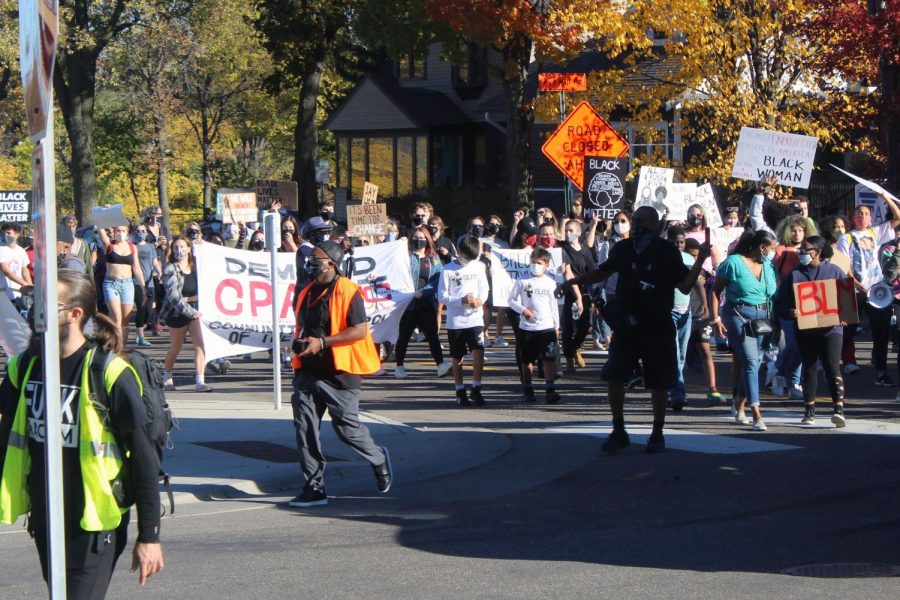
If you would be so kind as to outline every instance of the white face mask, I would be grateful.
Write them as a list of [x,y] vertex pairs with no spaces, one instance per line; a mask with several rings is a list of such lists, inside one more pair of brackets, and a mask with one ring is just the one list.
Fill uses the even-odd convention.
[[579,238],[578,234],[574,232],[567,232],[566,234],[566,238],[567,242],[571,244],[576,242]]
[[622,235],[630,231],[630,223],[624,222],[618,223],[618,222],[614,225],[614,229],[617,234]]
[[546,268],[543,264],[531,263],[529,266],[531,274],[536,277],[542,276],[545,272]]
[[128,234],[124,232],[116,232],[115,236],[117,240],[117,241],[122,242],[126,241],[128,236]]

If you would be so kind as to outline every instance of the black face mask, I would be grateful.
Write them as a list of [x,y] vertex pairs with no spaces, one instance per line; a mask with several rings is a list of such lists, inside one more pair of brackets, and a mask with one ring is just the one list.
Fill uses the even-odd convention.
[[315,279],[322,273],[322,269],[320,261],[314,258],[310,258],[307,262],[304,269],[306,274],[309,279]]
[[703,218],[699,216],[688,216],[687,221],[688,225],[692,227],[697,227],[701,226],[703,222]]
[[330,235],[327,231],[323,230],[320,230],[309,233],[309,240],[313,245],[317,245],[322,242],[329,241]]
[[439,228],[434,226],[432,226],[428,228],[433,238],[437,238],[439,233]]
[[197,240],[200,236],[200,232],[195,230],[191,230],[187,232],[187,237],[192,240]]
[[427,246],[427,241],[423,239],[416,239],[414,240],[413,241],[413,247],[417,250],[421,250],[426,248]]
[[413,217],[412,221],[414,225],[422,225],[426,224],[427,218],[427,217],[423,215],[421,216],[418,215]]
[[264,249],[264,242],[260,240],[256,240],[249,243],[249,250],[256,251]]
[[483,225],[473,225],[471,229],[471,233],[476,237],[481,237],[484,235],[485,229]]
[[499,225],[495,224],[492,223],[487,226],[487,231],[490,235],[494,235],[498,234],[501,228]]
[[323,220],[327,221],[331,220],[334,215],[335,214],[331,211],[324,210],[320,212],[320,215]]

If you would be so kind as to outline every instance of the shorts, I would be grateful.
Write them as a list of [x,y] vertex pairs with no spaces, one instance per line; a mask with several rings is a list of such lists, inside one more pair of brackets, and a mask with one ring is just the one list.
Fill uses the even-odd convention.
[[643,367],[644,387],[648,389],[671,389],[678,383],[677,352],[675,336],[656,336],[650,337],[633,332],[620,332],[613,335],[609,350],[609,358],[602,371],[601,379],[608,381],[625,382],[634,372],[639,360]]
[[559,352],[559,347],[556,332],[553,328],[548,330],[534,331],[522,330],[520,336],[520,356],[523,364],[529,364],[538,359],[545,361],[555,362]]
[[480,326],[456,330],[448,329],[447,332],[449,343],[449,349],[451,357],[455,359],[460,359],[470,352],[476,350],[484,350],[484,328]]
[[[187,327],[194,318],[179,314],[166,316],[165,321],[165,325],[170,328],[180,328]],[[199,304],[195,301],[191,301],[187,303],[196,310]]]
[[713,329],[709,319],[705,319],[703,320],[693,320],[690,339],[690,344],[705,343],[710,343],[711,341]]
[[106,278],[103,282],[103,288],[104,296],[107,302],[113,301],[117,301],[122,304],[133,305],[135,296],[133,279],[112,279]]

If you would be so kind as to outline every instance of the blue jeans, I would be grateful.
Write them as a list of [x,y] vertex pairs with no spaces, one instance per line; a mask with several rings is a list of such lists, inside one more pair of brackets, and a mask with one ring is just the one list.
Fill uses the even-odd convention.
[[796,320],[782,320],[782,331],[784,335],[784,348],[780,352],[776,362],[776,366],[778,374],[784,377],[791,385],[796,386],[800,385],[802,365],[797,336]]
[[[604,305],[604,309],[600,310],[598,315],[593,315],[592,313],[591,322],[594,340],[601,340],[604,344],[611,336],[612,332],[602,313],[606,309]],[[602,300],[604,304],[607,302],[605,290],[601,290],[599,296]]]
[[135,297],[134,284],[132,278],[124,279],[112,279],[106,278],[103,282],[103,291],[106,302],[114,301],[118,301],[122,304],[133,305]]
[[676,386],[669,390],[669,400],[673,402],[683,402],[686,400],[684,376],[683,371],[690,339],[692,319],[691,312],[692,311],[688,310],[683,313],[672,311],[672,319],[676,329],[677,360],[678,378]]
[[758,375],[764,346],[768,341],[768,336],[753,337],[748,334],[749,320],[769,317],[768,310],[742,305],[737,306],[726,302],[723,308],[721,315],[728,334],[728,339],[733,351],[741,363],[739,379],[739,397],[745,397],[751,407],[759,406],[760,400]]

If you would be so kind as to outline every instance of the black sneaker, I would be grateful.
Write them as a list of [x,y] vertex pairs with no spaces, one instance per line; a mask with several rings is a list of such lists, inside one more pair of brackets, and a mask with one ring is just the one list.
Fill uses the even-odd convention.
[[531,389],[526,389],[523,393],[524,400],[527,402],[532,403],[536,402],[536,396],[533,388],[529,388]]
[[801,424],[806,424],[811,425],[815,423],[815,404],[807,405],[806,404],[805,409],[804,416],[801,421]]
[[471,393],[471,400],[475,406],[480,407],[485,405],[485,401],[482,395],[480,387],[473,387]]
[[835,426],[837,428],[842,428],[846,426],[846,420],[842,406],[835,406],[833,412],[832,416],[831,421]]
[[687,403],[685,399],[677,398],[669,401],[669,407],[675,412],[682,412]]
[[328,498],[323,488],[313,487],[305,487],[303,491],[300,495],[289,501],[288,505],[291,507],[296,507],[300,508],[324,505],[328,505]]
[[895,383],[886,373],[877,377],[875,381],[875,386],[890,387],[896,387]]
[[666,449],[665,440],[662,432],[652,432],[646,444],[645,451],[648,454],[663,453]]
[[552,391],[546,391],[546,403],[550,405],[556,404],[562,399],[559,393],[554,390]]
[[621,430],[613,430],[601,447],[601,451],[608,453],[614,453],[619,450],[624,449],[630,446],[630,439],[626,431],[623,429]]
[[461,407],[467,407],[471,406],[471,402],[469,400],[465,389],[456,390],[457,404]]
[[385,456],[385,462],[380,465],[373,465],[373,469],[376,481],[377,490],[381,493],[385,493],[389,491],[392,483],[392,466],[389,452],[386,447],[381,447]]

